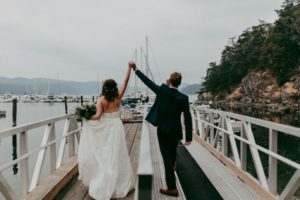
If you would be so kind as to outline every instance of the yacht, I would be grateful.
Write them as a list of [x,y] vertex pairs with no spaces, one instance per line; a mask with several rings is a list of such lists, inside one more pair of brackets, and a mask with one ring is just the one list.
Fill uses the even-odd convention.
[[0,117],[5,117],[6,115],[6,111],[4,111],[0,110]]

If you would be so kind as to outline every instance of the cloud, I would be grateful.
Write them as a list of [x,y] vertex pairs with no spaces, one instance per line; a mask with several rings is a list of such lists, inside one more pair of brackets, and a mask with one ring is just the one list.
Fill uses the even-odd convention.
[[259,18],[273,23],[276,18],[275,9],[279,9],[282,2],[278,0],[254,0],[250,1],[228,0],[205,1],[193,0],[150,0],[89,0],[85,1],[75,0],[50,0],[46,1],[32,0],[26,1],[12,0],[8,1],[0,0],[0,62],[1,76],[13,77],[18,76],[55,78],[58,72],[61,79],[86,81],[95,79],[98,72],[102,78],[112,77],[122,81],[127,63],[136,48],[144,45],[146,34],[150,37],[150,44],[158,65],[157,67],[151,54],[150,59],[155,77],[159,77],[158,70],[163,80],[171,72],[175,70],[183,72],[186,82],[199,82],[204,75],[209,62],[219,60],[221,51],[230,37],[238,35],[248,27],[257,24]]

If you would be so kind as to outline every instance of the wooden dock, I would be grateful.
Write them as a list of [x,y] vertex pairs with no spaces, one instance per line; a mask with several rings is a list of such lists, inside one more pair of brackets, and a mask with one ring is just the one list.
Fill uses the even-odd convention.
[[[159,193],[159,189],[162,187],[166,188],[164,179],[165,179],[162,159],[160,155],[158,143],[157,138],[155,133],[156,131],[154,127],[151,127],[150,132],[151,130],[150,138],[152,150],[151,152],[153,160],[152,162],[154,169],[154,175],[153,179],[154,185],[152,192],[152,196],[157,200],[164,199],[185,199],[182,191],[180,186],[180,192],[181,198],[171,198],[166,196]],[[141,137],[142,123],[124,123],[125,127],[127,144],[128,149],[133,170],[135,175],[137,174],[138,161],[139,155],[140,141]],[[88,193],[88,187],[84,186],[81,181],[78,181],[76,177],[68,187],[67,185],[67,191],[61,191],[65,194],[59,194],[55,199],[60,200],[58,199],[67,200],[92,200]],[[120,198],[123,200],[134,200],[135,191],[131,191],[125,198]]]
[[[223,199],[229,200],[250,199],[257,200],[261,199],[280,200],[286,200],[293,199],[293,195],[300,189],[300,164],[277,153],[278,134],[284,133],[296,138],[300,138],[300,129],[298,128],[275,123],[227,112],[217,110],[197,108],[191,108],[193,122],[194,140],[189,147],[183,146],[195,162],[203,172]],[[0,191],[5,198],[11,200],[20,199],[29,200],[50,199],[65,200],[74,199],[83,200],[92,199],[88,193],[88,188],[77,180],[78,174],[76,141],[79,142],[81,129],[72,114],[68,114],[0,131],[0,139],[17,135],[20,139],[20,157],[17,159],[0,166]],[[159,193],[159,188],[166,188],[163,163],[159,149],[156,133],[156,129],[144,120],[130,120],[124,120],[127,145],[133,170],[136,177],[136,188],[123,199],[132,200],[163,200],[167,199],[184,200],[185,196],[178,180],[177,185],[180,193],[178,198],[172,198]],[[277,173],[277,160],[295,168],[294,174],[290,179],[281,193],[277,190]],[[13,185],[9,184],[2,172],[17,163],[20,163],[20,172],[21,198],[14,190]],[[259,126],[269,130],[269,149],[258,145],[255,141],[252,126]],[[40,147],[28,150],[28,135],[32,133],[31,129],[46,127]],[[51,171],[49,176],[43,179],[39,176],[46,156],[46,150],[50,151],[50,161],[48,165]],[[28,159],[33,153],[38,153],[33,174],[29,174]],[[248,154],[253,160],[257,177],[251,175],[247,170],[248,163],[246,158]],[[268,174],[262,166],[263,161],[260,157],[261,152],[269,156],[268,165]],[[61,121],[66,123],[60,135],[55,134],[55,125]],[[193,187],[195,183],[185,181],[185,186]],[[203,199],[196,190],[194,199]],[[234,124],[238,124],[238,130],[234,130]],[[205,190],[207,185],[200,189]]]
[[[126,137],[128,150],[129,152],[133,170],[136,175],[137,170],[137,166],[139,147],[139,143],[141,136],[141,123],[126,123],[125,126]],[[73,184],[69,190],[69,191],[65,192],[65,196],[57,195],[59,196],[55,199],[71,200],[75,200],[73,199],[80,200],[89,200],[94,199],[89,196],[88,191],[88,187],[84,186],[80,180],[79,182],[76,178]],[[133,199],[134,195],[134,192],[132,192],[125,198],[122,199],[126,200]]]

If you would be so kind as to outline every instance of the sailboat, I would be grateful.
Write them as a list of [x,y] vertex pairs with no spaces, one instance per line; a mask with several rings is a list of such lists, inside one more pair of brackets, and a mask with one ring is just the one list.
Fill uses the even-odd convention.
[[[145,91],[139,91],[138,86],[138,79],[135,75],[134,91],[132,95],[127,95],[125,96],[127,97],[122,100],[122,105],[125,107],[129,108],[134,118],[139,118],[143,116],[144,106],[149,106],[153,104],[155,100],[155,95],[150,93],[149,89],[145,87]],[[142,47],[141,46],[140,52],[141,56],[140,61],[141,70],[143,67],[144,63],[146,76],[150,76],[153,78],[150,67],[149,66],[148,43],[149,43],[148,37],[146,37],[146,44],[145,53],[144,51]],[[137,64],[137,60],[138,54],[136,49],[132,60],[134,59]]]
[[50,92],[50,81],[48,81],[48,89],[47,96],[42,99],[41,102],[46,103],[54,103],[54,99],[55,99],[54,95],[51,95]]
[[0,117],[5,117],[6,115],[6,111],[4,111],[0,110]]

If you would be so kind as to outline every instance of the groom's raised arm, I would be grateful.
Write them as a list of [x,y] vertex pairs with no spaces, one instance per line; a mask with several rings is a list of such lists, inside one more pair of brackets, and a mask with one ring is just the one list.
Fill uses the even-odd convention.
[[135,71],[136,75],[140,78],[142,82],[150,88],[154,93],[158,93],[160,87],[157,85],[145,75],[139,70],[137,68]]

